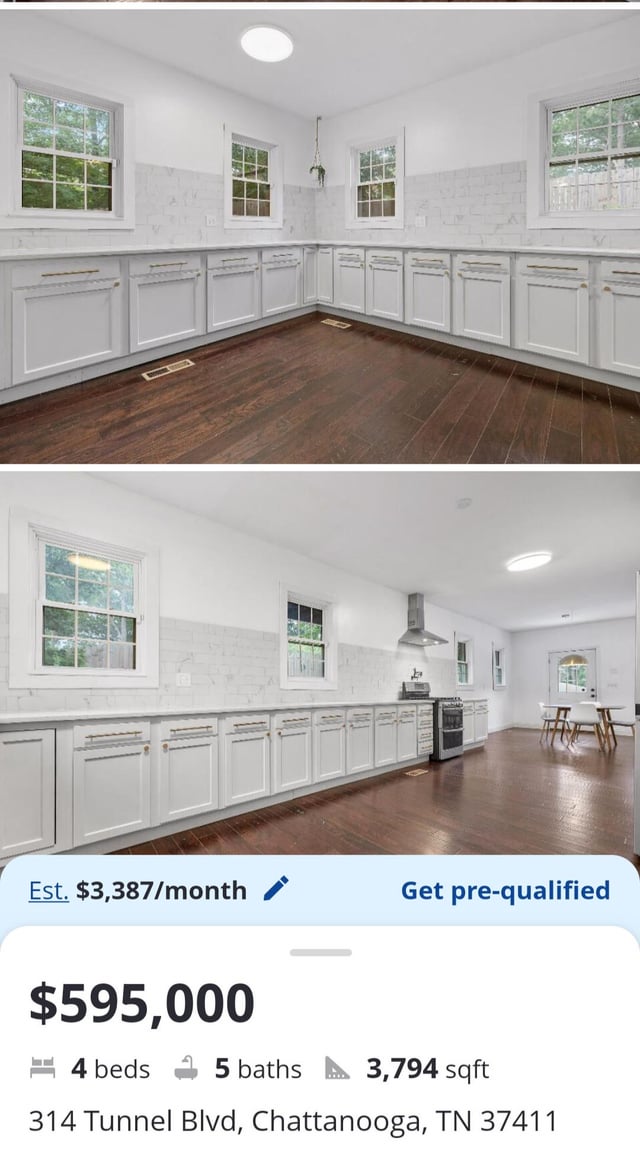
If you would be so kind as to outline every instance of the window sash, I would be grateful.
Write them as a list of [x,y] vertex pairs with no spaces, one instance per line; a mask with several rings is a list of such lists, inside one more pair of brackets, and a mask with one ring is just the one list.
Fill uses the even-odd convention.
[[[640,97],[640,91],[630,90],[625,92],[547,107],[545,153],[545,211],[550,215],[582,214],[589,211],[598,214],[607,212],[622,213],[640,209],[640,165],[637,171],[637,176],[626,178],[632,189],[630,204],[611,204],[613,183],[616,179],[615,161],[640,160],[640,143],[627,146],[613,142],[614,135],[618,137],[625,124],[634,125],[636,121],[625,121],[614,118],[614,102],[623,99]],[[553,117],[559,113],[576,111],[576,130],[567,130],[567,135],[576,134],[576,150],[553,156]],[[552,207],[552,182],[554,171],[560,168],[575,168],[573,181],[567,181],[567,189],[573,189],[573,205],[565,203],[562,207]],[[600,126],[580,127],[580,110],[592,108],[599,105],[608,105],[607,118]],[[607,132],[607,145],[598,150],[580,151],[580,133],[589,130]],[[579,180],[580,166],[590,164],[607,164],[606,180],[590,182],[582,187]],[[599,185],[604,192],[600,205],[591,203],[586,207],[582,202],[581,193],[586,194],[588,188]],[[617,181],[624,180],[623,174],[617,174]]]

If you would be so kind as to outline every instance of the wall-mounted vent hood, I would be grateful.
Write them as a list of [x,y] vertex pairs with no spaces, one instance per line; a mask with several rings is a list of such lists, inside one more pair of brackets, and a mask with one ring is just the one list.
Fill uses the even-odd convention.
[[428,646],[444,644],[448,641],[425,629],[424,595],[416,593],[408,596],[408,630],[399,638],[399,643],[420,646]]

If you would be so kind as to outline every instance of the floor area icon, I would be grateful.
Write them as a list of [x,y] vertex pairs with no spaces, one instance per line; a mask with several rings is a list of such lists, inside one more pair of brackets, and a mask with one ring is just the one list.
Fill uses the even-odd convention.
[[327,1055],[325,1058],[325,1079],[332,1080],[337,1080],[350,1079],[349,1074]]

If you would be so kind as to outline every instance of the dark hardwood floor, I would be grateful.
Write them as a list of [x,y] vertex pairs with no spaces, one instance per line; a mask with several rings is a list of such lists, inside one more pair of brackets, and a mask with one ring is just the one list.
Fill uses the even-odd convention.
[[325,326],[317,314],[188,352],[195,367],[146,383],[142,371],[183,356],[160,354],[155,362],[0,407],[0,463],[91,463],[329,463],[454,463],[640,463],[640,394],[568,375],[521,365],[510,359],[465,350],[427,337],[415,337],[357,322],[345,331]]
[[640,867],[632,848],[633,740],[622,737],[614,753],[601,755],[594,740],[584,736],[570,752],[557,739],[554,748],[539,744],[537,732],[515,729],[490,736],[487,747],[443,764],[430,763],[428,773],[415,778],[402,771],[342,786],[142,844],[120,853],[133,854],[618,854]]

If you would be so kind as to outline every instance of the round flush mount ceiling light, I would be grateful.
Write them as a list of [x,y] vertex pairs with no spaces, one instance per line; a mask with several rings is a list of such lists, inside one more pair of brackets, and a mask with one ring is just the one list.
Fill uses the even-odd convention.
[[292,38],[285,31],[273,26],[255,26],[248,29],[242,34],[240,42],[243,49],[249,56],[260,61],[269,63],[283,61],[291,55],[294,47]]
[[512,572],[519,572],[534,569],[548,564],[551,560],[552,556],[550,552],[536,552],[519,556],[514,558],[506,564],[507,569]]

